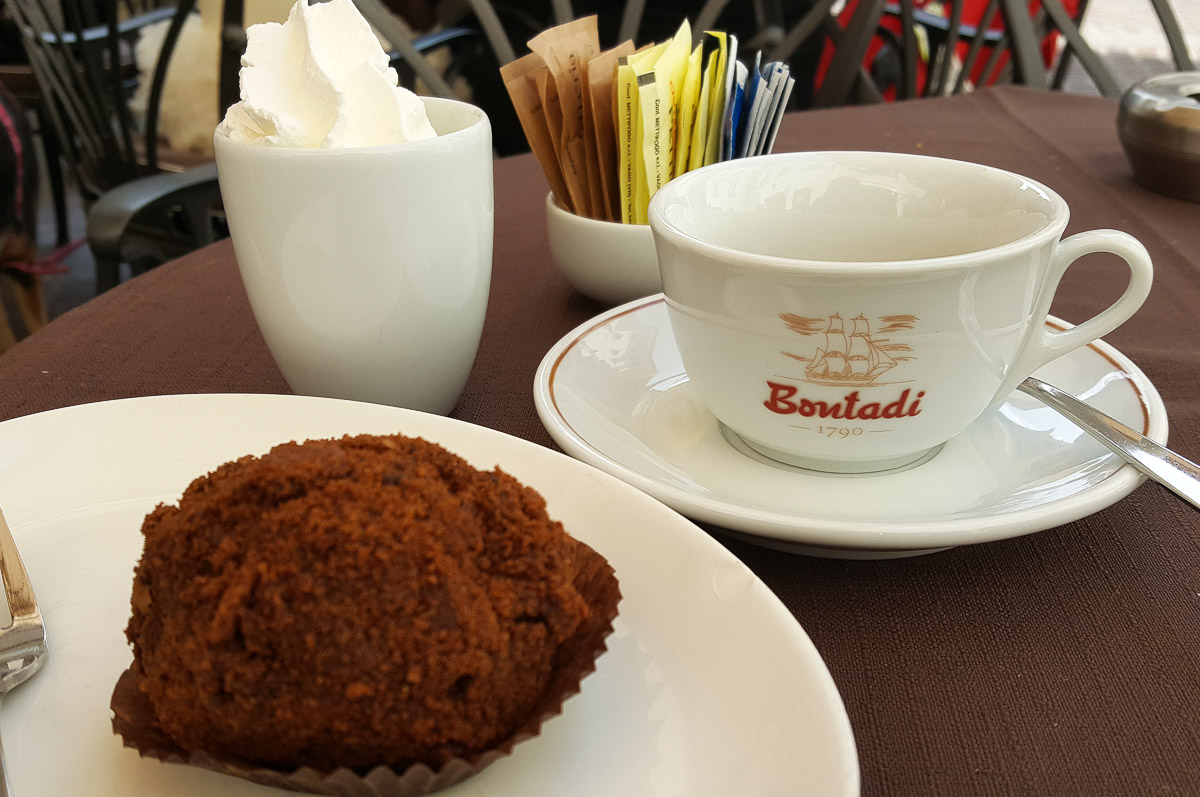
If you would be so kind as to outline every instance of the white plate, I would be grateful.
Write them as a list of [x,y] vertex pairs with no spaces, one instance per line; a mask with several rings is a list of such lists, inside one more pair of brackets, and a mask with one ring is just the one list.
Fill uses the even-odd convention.
[[[544,426],[565,451],[632,484],[696,520],[712,524],[757,543],[813,555],[870,558],[909,555],[1016,536],[1061,525],[1107,507],[1133,490],[1144,478],[1065,418],[1026,395],[1014,392],[993,416],[983,417],[920,466],[886,474],[828,475],[775,463],[728,439],[687,381],[661,294],[618,307],[578,327],[552,348],[538,368],[534,399]],[[1112,347],[1099,342],[1064,356],[1037,372],[1043,380],[1064,389],[1161,443],[1167,440],[1167,414],[1156,389],[1136,366]]]
[[445,445],[481,468],[499,465],[544,494],[551,515],[610,559],[625,594],[613,637],[595,672],[537,738],[517,746],[514,754],[445,793],[457,795],[666,795],[793,794],[798,783],[814,795],[855,795],[858,788],[857,761],[848,719],[822,660],[791,614],[750,570],[694,525],[651,498],[586,465],[534,444],[461,422],[387,407],[300,396],[164,396],[84,405],[0,423],[0,505],[10,522],[46,619],[51,653],[44,671],[9,695],[3,706],[3,742],[14,794],[21,797],[278,796],[275,790],[192,768],[141,759],[111,733],[108,703],[113,685],[131,657],[123,635],[135,562],[141,551],[140,521],[157,503],[176,500],[189,480],[238,455],[264,452],[276,442],[366,432],[416,434]]

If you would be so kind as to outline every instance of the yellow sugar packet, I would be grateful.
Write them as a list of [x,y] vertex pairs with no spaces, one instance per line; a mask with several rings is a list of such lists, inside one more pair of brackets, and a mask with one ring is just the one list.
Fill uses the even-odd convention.
[[614,98],[614,118],[616,122],[616,146],[618,158],[618,198],[621,222],[626,223],[635,223],[635,200],[638,168],[639,164],[636,149],[639,128],[637,82],[635,71],[628,57],[619,57],[616,72]]
[[648,177],[651,195],[674,176],[675,151],[678,143],[678,113],[682,100],[692,46],[690,23],[685,19],[661,56],[655,64],[654,70],[660,98],[660,106],[663,117],[660,126],[661,143],[659,147],[661,154],[661,163],[657,164],[654,173],[648,172]]
[[719,57],[719,52],[715,50],[709,53],[708,60],[701,77],[700,94],[697,103],[687,167],[688,172],[702,167],[705,162],[710,123],[711,93],[716,79]]
[[[635,122],[634,162],[633,177],[634,182],[632,216],[633,223],[648,224],[646,212],[650,194],[647,178],[646,141],[647,120],[643,118],[647,102],[654,111],[655,104],[652,98],[657,96],[657,86],[652,94],[648,88],[643,91],[639,81],[643,75],[653,75],[655,67],[669,46],[670,41],[660,43],[644,48],[633,56],[630,61],[635,78],[635,91],[637,115]],[[650,120],[649,128],[654,131],[654,123]]]
[[604,220],[621,221],[621,212],[619,203],[620,187],[618,179],[619,165],[617,142],[617,117],[615,112],[616,74],[618,58],[634,53],[633,41],[627,41],[594,57],[587,65],[588,99],[596,159],[603,204]]
[[646,200],[645,170],[641,156],[642,140],[642,131],[639,119],[640,111],[640,101],[637,84],[637,76],[653,69],[653,65],[667,46],[665,42],[658,45],[648,45],[632,55],[618,59],[614,116],[617,120],[617,143],[619,162],[618,178],[620,191],[621,219],[623,223],[638,223],[637,206],[645,207]]
[[717,65],[715,75],[705,77],[711,77],[710,94],[710,101],[704,160],[705,166],[719,161],[722,141],[722,128],[728,91],[726,84],[726,74],[728,70],[729,43],[725,31],[706,31],[705,35],[716,40]]
[[639,114],[638,120],[641,138],[636,150],[641,156],[643,179],[637,185],[635,196],[635,222],[643,224],[648,223],[647,210],[649,199],[672,178],[675,107],[685,79],[689,53],[691,48],[690,27],[685,19],[675,37],[656,46],[652,54],[634,64],[638,74]]
[[698,44],[693,50],[687,65],[687,73],[679,103],[675,128],[674,164],[672,170],[672,178],[689,170],[690,155],[701,92],[702,72],[702,47]]
[[651,71],[637,76],[639,141],[638,148],[642,169],[642,179],[638,182],[635,197],[635,223],[648,224],[647,208],[650,197],[669,180],[669,138],[663,134],[663,125],[669,123],[669,114],[663,107],[663,100],[655,72]]

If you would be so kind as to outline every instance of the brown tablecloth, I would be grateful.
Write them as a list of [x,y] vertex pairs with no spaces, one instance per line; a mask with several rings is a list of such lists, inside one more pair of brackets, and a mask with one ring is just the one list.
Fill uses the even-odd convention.
[[[869,562],[812,559],[726,541],[778,594],[814,640],[841,690],[857,738],[865,795],[1097,795],[1200,794],[1200,513],[1151,483],[1090,518],[1030,536],[911,559]],[[1107,339],[1141,366],[1160,391],[1169,413],[1172,446],[1194,460],[1200,452],[1200,206],[1148,193],[1133,183],[1115,133],[1114,101],[1001,88],[950,99],[796,114],[786,118],[776,149],[873,149],[923,153],[979,161],[1033,176],[1060,192],[1073,208],[1071,231],[1101,227],[1124,229],[1142,239],[1155,261],[1156,284],[1143,310]],[[254,323],[227,241],[165,265],[63,316],[0,358],[0,419],[88,401],[153,394],[204,392],[289,392]],[[493,289],[479,357],[455,417],[552,446],[533,409],[532,381],[542,354],[571,328],[605,308],[572,292],[548,259],[543,204],[546,184],[530,156],[496,162],[496,240]],[[1114,261],[1071,270],[1053,311],[1071,321],[1094,313],[1120,292],[1125,270]]]

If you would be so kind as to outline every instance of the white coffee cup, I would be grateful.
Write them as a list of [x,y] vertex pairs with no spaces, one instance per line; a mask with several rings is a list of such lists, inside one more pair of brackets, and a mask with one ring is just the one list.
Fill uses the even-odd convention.
[[[751,158],[716,164],[675,178],[653,196],[649,211],[671,324],[689,380],[712,413],[756,452],[789,464],[828,472],[867,472],[901,467],[922,459],[961,431],[1041,365],[1112,331],[1136,311],[1149,292],[1153,272],[1147,250],[1131,235],[1106,229],[1061,238],[1070,214],[1066,202],[1049,188],[1025,177],[983,165],[915,155],[865,152],[806,152]],[[1053,332],[1044,325],[1061,276],[1076,259],[1091,252],[1113,252],[1127,263],[1132,277],[1126,290],[1108,309],[1068,331]]]
[[244,144],[217,132],[214,141],[220,186],[239,268],[256,319],[275,360],[292,389],[302,394],[353,399],[446,414],[453,409],[467,381],[479,344],[490,287],[493,235],[492,131],[485,113],[476,107],[452,100],[422,97],[437,137],[383,146],[341,149],[294,149]]

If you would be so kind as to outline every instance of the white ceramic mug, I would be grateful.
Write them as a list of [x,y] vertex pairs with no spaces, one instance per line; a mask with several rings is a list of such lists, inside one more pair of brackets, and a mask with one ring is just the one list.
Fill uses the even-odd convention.
[[490,287],[493,238],[492,132],[485,113],[472,105],[445,99],[422,98],[438,137],[384,146],[342,149],[293,149],[240,144],[217,132],[214,141],[220,186],[239,268],[259,327],[286,380],[297,393],[359,400],[446,414],[453,409],[466,383],[479,344]]
[[[654,194],[649,210],[671,323],[689,379],[711,412],[749,446],[768,457],[797,466],[832,472],[866,472],[901,467],[920,460],[962,430],[1042,364],[1105,335],[1135,313],[1149,292],[1153,271],[1146,249],[1130,235],[1110,230],[1085,232],[1061,240],[1069,215],[1066,202],[1049,188],[1025,177],[978,164],[906,154],[861,152],[810,152],[782,154],[720,163],[678,177]],[[1044,325],[1061,276],[1075,259],[1092,252],[1113,252],[1127,263],[1132,277],[1126,290],[1108,309],[1066,332],[1051,331]]]

